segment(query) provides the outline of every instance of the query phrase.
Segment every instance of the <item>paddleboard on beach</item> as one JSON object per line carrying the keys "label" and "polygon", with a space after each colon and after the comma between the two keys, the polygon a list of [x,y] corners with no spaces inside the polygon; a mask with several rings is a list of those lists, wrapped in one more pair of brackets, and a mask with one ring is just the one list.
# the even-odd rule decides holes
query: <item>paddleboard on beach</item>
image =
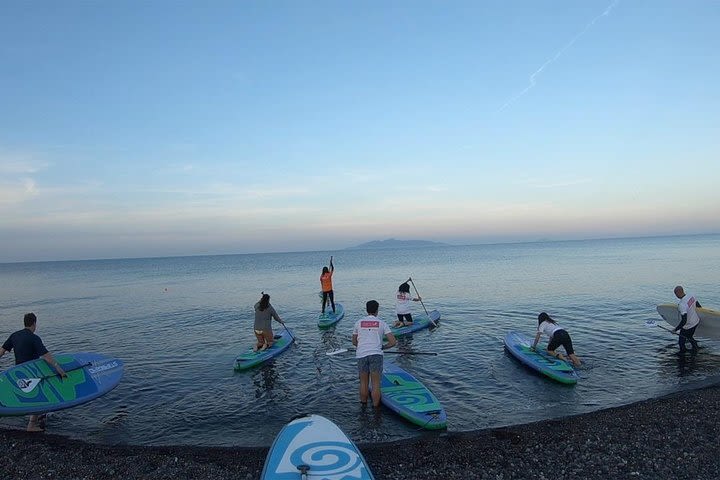
{"label": "paddleboard on beach", "polygon": [[0,374],[0,416],[8,416],[38,414],[69,408],[91,401],[107,393],[117,386],[123,374],[124,366],[122,360],[95,353],[80,352],[82,353],[56,354],[54,358],[67,374],[67,378],[61,378],[55,369],[42,359],[26,362],[11,368]]}
{"label": "paddleboard on beach", "polygon": [[[704,337],[712,339],[720,339],[720,311],[717,311],[705,308],[696,308],[697,312],[700,318],[700,322],[695,332],[695,336]],[[674,328],[680,323],[681,319],[677,304],[662,304],[657,306],[657,310],[661,317]]]}
{"label": "paddleboard on beach", "polygon": [[539,344],[536,350],[531,350],[532,340],[518,332],[510,332],[505,335],[504,343],[507,350],[514,357],[526,366],[556,381],[566,384],[575,384],[579,378],[573,367],[567,362],[558,359],[546,353]]}
{"label": "paddleboard on beach", "polygon": [[436,430],[446,428],[447,422],[446,412],[434,394],[417,379],[408,372],[391,362],[384,362],[381,383],[381,403],[407,420],[426,429]]}
{"label": "paddleboard on beach", "polygon": [[288,349],[294,341],[294,337],[289,329],[283,328],[282,331],[276,332],[274,336],[274,342],[271,347],[261,351],[254,351],[252,346],[247,350],[236,357],[234,370],[243,370],[248,369],[263,363],[273,358]]}
{"label": "paddleboard on beach", "polygon": [[319,415],[308,415],[293,420],[280,431],[272,444],[264,465],[261,480],[298,480],[302,479],[343,480],[373,480],[373,477],[364,458],[353,442],[331,420]]}
{"label": "paddleboard on beach", "polygon": [[408,326],[396,327],[391,326],[391,330],[394,336],[397,337],[404,335],[423,329],[427,328],[437,323],[441,316],[439,311],[435,310],[429,311],[429,316],[425,314],[413,315],[413,324]]}
{"label": "paddleboard on beach", "polygon": [[339,303],[335,303],[336,311],[333,313],[330,305],[326,306],[326,311],[324,314],[320,314],[318,318],[318,326],[321,328],[327,328],[335,324],[343,318],[345,313],[343,305]]}

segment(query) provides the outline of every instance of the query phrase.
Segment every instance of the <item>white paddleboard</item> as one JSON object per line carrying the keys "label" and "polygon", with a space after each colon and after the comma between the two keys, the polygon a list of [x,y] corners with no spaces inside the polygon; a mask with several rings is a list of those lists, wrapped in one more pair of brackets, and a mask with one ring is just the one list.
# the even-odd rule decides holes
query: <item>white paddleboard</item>
{"label": "white paddleboard", "polygon": [[[720,311],[717,311],[705,308],[698,308],[697,311],[700,318],[700,322],[695,332],[695,336],[700,337],[704,337],[712,339],[720,339]],[[660,315],[666,322],[675,327],[680,323],[681,319],[677,304],[661,304],[657,306],[657,310]]]}

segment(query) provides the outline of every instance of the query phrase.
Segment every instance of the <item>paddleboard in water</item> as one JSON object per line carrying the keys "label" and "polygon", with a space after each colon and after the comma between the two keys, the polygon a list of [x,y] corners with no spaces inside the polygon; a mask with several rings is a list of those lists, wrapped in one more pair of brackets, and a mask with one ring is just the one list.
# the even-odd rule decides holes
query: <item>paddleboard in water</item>
{"label": "paddleboard in water", "polygon": [[252,347],[237,357],[235,361],[235,370],[244,370],[258,365],[278,355],[288,349],[294,341],[294,337],[289,329],[283,328],[282,331],[276,332],[274,338],[274,342],[272,346],[262,351],[255,352]]}
{"label": "paddleboard in water", "polygon": [[408,326],[398,327],[391,327],[391,330],[394,336],[397,337],[426,328],[437,323],[441,316],[438,310],[433,310],[429,312],[429,316],[425,314],[413,315],[413,324]]}
{"label": "paddleboard in water", "polygon": [[545,352],[540,346],[534,351],[530,348],[532,344],[533,340],[517,332],[510,332],[505,335],[504,343],[506,348],[515,358],[528,367],[561,383],[568,384],[575,384],[579,378],[573,367],[567,362],[558,359]]}
{"label": "paddleboard in water", "polygon": [[325,314],[320,314],[318,318],[318,326],[321,328],[327,328],[335,324],[344,317],[344,309],[343,305],[339,303],[335,303],[336,310],[333,314],[331,307],[326,308]]}
{"label": "paddleboard in water", "polygon": [[58,354],[53,356],[67,374],[67,378],[61,378],[55,369],[42,359],[38,359],[20,364],[0,374],[0,416],[39,414],[68,408],[88,402],[107,393],[117,386],[123,374],[124,366],[122,360],[95,353],[84,353]]}
{"label": "paddleboard in water", "polygon": [[446,428],[447,420],[446,412],[434,394],[412,375],[395,364],[390,362],[384,362],[381,382],[382,404],[409,421],[426,429],[441,429]]}
{"label": "paddleboard in water", "polygon": [[[717,311],[705,308],[696,308],[697,312],[700,318],[700,322],[697,327],[694,336],[704,337],[714,339],[720,339],[720,311]],[[677,304],[662,304],[657,306],[657,310],[661,317],[674,328],[680,323],[681,319]]]}
{"label": "paddleboard in water", "polygon": [[343,480],[373,480],[373,477],[362,455],[352,441],[331,421],[321,415],[308,415],[291,421],[280,431],[273,443],[267,456],[260,480],[297,480],[304,479]]}

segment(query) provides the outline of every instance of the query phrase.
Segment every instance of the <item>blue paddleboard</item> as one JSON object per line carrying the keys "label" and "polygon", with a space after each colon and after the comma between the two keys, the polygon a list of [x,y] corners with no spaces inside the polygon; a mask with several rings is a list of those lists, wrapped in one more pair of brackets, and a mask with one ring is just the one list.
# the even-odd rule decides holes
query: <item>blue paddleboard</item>
{"label": "blue paddleboard", "polygon": [[505,335],[504,343],[507,350],[511,354],[522,363],[528,367],[552,379],[565,384],[575,384],[579,378],[573,367],[567,362],[558,359],[546,353],[539,344],[535,351],[530,349],[533,340],[518,332],[510,332]]}
{"label": "blue paddleboard", "polygon": [[124,366],[122,360],[95,353],[80,352],[82,353],[58,354],[53,356],[67,374],[67,378],[61,378],[55,369],[42,358],[20,364],[0,374],[0,416],[39,414],[68,408],[88,402],[107,393],[117,386],[123,374]]}
{"label": "blue paddleboard", "polygon": [[262,351],[255,352],[252,347],[237,357],[235,361],[235,370],[245,370],[260,364],[280,354],[289,348],[294,341],[294,337],[289,329],[283,328],[279,333],[275,333],[273,346]]}
{"label": "blue paddleboard", "polygon": [[321,328],[327,328],[335,324],[339,321],[344,317],[344,309],[343,305],[339,303],[335,303],[336,310],[333,314],[331,307],[326,308],[326,312],[324,314],[320,314],[318,318],[318,326]]}
{"label": "blue paddleboard", "polygon": [[391,330],[394,336],[397,337],[404,335],[423,329],[427,328],[437,323],[441,316],[438,310],[433,310],[429,312],[429,316],[424,314],[416,315],[418,316],[413,315],[413,324],[408,326],[396,327],[391,326]]}
{"label": "blue paddleboard", "polygon": [[413,423],[427,429],[441,429],[446,428],[447,420],[446,412],[434,394],[412,375],[395,364],[390,362],[384,362],[381,383],[381,402],[388,408]]}
{"label": "blue paddleboard", "polygon": [[[267,456],[260,480],[300,480],[300,478],[330,480],[373,480],[373,477],[362,455],[352,441],[331,421],[321,415],[308,415],[296,419],[287,424],[279,433],[273,443]],[[306,477],[301,476],[304,470]]]}

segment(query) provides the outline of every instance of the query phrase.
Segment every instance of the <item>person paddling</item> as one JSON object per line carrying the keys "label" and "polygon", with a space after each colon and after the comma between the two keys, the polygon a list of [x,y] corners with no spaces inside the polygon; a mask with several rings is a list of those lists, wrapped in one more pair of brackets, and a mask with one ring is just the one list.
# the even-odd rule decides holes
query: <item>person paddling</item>
{"label": "person paddling", "polygon": [[395,322],[394,327],[408,326],[413,324],[413,320],[410,308],[410,303],[413,302],[421,301],[421,297],[419,295],[414,298],[410,292],[410,288],[409,283],[405,282],[400,285],[396,294],[396,312],[398,320]]}
{"label": "person paddling", "polygon": [[699,325],[700,319],[696,309],[702,308],[700,304],[696,299],[694,295],[686,294],[682,286],[676,286],[674,289],[675,296],[679,299],[678,308],[681,315],[681,321],[673,331],[679,335],[679,345],[680,353],[686,352],[686,341],[690,342],[692,348],[690,353],[697,353],[699,347],[697,342],[694,338],[694,334],[697,327]]}
{"label": "person paddling", "polygon": [[541,312],[538,317],[538,330],[531,348],[534,351],[543,333],[549,337],[549,341],[547,347],[548,354],[561,360],[565,360],[564,356],[560,353],[555,351],[560,345],[564,348],[573,365],[577,367],[581,365],[580,359],[575,354],[570,336],[567,331],[557,325],[556,321],[549,316],[546,312]]}
{"label": "person paddling", "polygon": [[284,323],[273,307],[270,303],[270,295],[263,292],[260,301],[256,303],[254,307],[255,313],[254,332],[256,336],[257,343],[253,350],[257,351],[261,351],[266,349],[272,347],[274,340],[271,321],[274,319],[284,325]]}
{"label": "person paddling", "polygon": [[334,271],[333,256],[330,256],[330,267],[324,266],[320,278],[322,290],[322,305],[321,314],[325,315],[325,310],[328,298],[330,301],[333,313],[335,313],[336,309],[334,301],[334,295],[332,282],[332,278]]}

